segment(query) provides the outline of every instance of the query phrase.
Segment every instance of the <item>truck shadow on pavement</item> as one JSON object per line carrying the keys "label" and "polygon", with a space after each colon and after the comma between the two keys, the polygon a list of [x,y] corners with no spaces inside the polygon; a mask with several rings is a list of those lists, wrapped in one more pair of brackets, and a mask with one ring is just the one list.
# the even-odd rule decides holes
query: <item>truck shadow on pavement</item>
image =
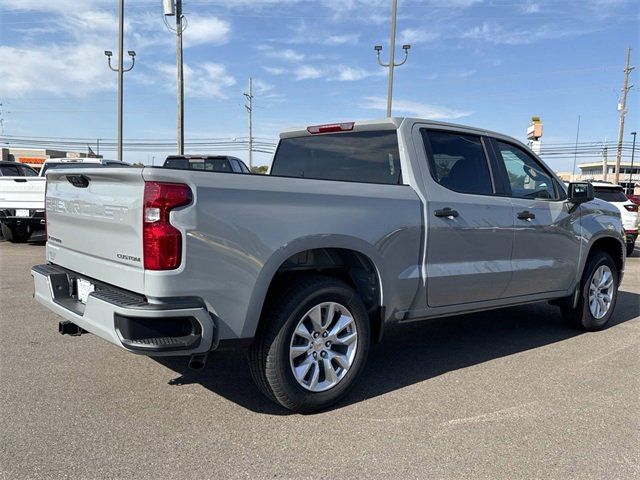
{"label": "truck shadow on pavement", "polygon": [[[337,409],[430,379],[448,372],[565,340],[583,334],[564,323],[557,308],[544,303],[523,306],[414,323],[387,329],[383,344],[372,345],[366,368],[356,386],[348,396],[333,408]],[[213,392],[254,412],[275,415],[287,415],[292,413],[270,402],[255,387],[250,377],[245,351],[211,352],[205,369],[197,372],[189,370],[185,358],[153,358],[181,376],[168,382],[172,385],[199,384]],[[610,328],[637,317],[640,307],[640,294],[621,291]]]}

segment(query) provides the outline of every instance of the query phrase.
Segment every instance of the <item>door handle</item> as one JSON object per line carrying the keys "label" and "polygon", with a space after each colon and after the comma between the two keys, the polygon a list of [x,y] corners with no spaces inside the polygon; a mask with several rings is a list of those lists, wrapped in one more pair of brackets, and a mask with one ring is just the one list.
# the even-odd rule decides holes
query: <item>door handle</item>
{"label": "door handle", "polygon": [[535,214],[532,213],[526,210],[525,211],[519,212],[517,213],[517,217],[518,219],[530,221],[530,220],[535,219]]}
{"label": "door handle", "polygon": [[436,217],[445,217],[451,219],[458,217],[459,213],[455,210],[452,209],[448,207],[445,208],[436,210],[435,211],[434,213]]}

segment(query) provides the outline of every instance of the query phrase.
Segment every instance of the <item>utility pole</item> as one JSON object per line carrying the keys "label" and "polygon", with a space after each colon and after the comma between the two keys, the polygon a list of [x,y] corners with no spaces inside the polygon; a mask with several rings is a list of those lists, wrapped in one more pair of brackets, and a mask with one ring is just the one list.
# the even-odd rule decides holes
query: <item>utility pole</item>
{"label": "utility pole", "polygon": [[620,112],[617,155],[616,159],[615,180],[615,184],[619,184],[620,168],[622,152],[625,117],[627,112],[626,107],[627,94],[633,85],[628,85],[629,76],[630,72],[636,67],[630,67],[630,56],[631,50],[630,46],[627,50],[624,82],[622,87],[621,98],[618,108]]}
{"label": "utility pole", "polygon": [[122,162],[123,159],[123,74],[133,69],[135,62],[136,53],[132,50],[128,51],[128,55],[132,58],[132,65],[126,69],[123,68],[124,44],[124,0],[119,0],[119,30],[118,53],[118,68],[112,67],[111,63],[112,51],[106,51],[104,52],[108,59],[108,64],[110,69],[118,73],[118,146],[117,159]]}
{"label": "utility pole", "polygon": [[252,130],[252,120],[253,100],[252,79],[250,76],[249,83],[249,92],[243,94],[247,99],[247,104],[244,104],[248,114],[248,127],[249,131],[248,148],[248,152],[249,170],[251,171],[253,166],[252,163],[253,141]]}
{"label": "utility pole", "polygon": [[376,51],[378,64],[381,66],[389,68],[388,77],[387,110],[387,117],[391,117],[392,111],[392,96],[393,90],[394,68],[402,65],[407,61],[408,55],[408,51],[412,46],[408,44],[403,45],[405,56],[401,62],[397,64],[395,62],[395,51],[397,8],[397,0],[392,0],[391,21],[390,46],[389,63],[386,64],[381,61],[380,56],[382,49],[381,45],[374,46],[374,50]]}
{"label": "utility pole", "polygon": [[603,155],[603,181],[607,182],[608,172],[608,152],[607,139],[605,136],[605,141],[604,141],[602,153]]}
{"label": "utility pole", "polygon": [[575,144],[574,155],[574,159],[572,173],[572,181],[575,181],[575,176],[577,157],[578,143],[579,139],[580,125],[581,117],[582,116],[578,115],[577,126],[576,139]]}
{"label": "utility pole", "polygon": [[164,17],[171,16],[175,16],[175,30],[168,25],[165,19],[165,24],[170,30],[175,31],[176,35],[177,65],[177,139],[178,155],[184,155],[184,97],[183,54],[183,38],[184,27],[183,23],[184,17],[182,13],[182,0],[166,0],[162,0]]}
{"label": "utility pole", "polygon": [[632,150],[631,161],[631,165],[629,177],[629,183],[630,185],[627,191],[631,190],[630,194],[634,194],[635,189],[635,185],[633,182],[633,173],[635,150],[636,140],[636,136],[637,132],[635,130],[634,132],[630,132],[633,137]]}

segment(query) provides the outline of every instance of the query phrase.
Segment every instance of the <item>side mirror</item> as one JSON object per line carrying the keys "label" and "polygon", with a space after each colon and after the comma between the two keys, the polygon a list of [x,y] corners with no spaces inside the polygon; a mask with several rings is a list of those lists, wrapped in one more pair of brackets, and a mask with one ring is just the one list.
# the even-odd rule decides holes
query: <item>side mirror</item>
{"label": "side mirror", "polygon": [[567,200],[571,203],[575,204],[579,204],[587,202],[592,200],[595,198],[593,184],[586,182],[571,182],[568,187],[568,196]]}

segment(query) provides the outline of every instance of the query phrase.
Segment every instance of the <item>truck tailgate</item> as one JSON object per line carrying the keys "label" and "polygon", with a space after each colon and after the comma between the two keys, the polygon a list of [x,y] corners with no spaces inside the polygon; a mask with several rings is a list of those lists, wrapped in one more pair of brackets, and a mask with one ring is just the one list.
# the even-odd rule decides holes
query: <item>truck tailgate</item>
{"label": "truck tailgate", "polygon": [[0,177],[0,209],[8,208],[15,209],[44,209],[44,195],[46,182],[44,178],[34,177]]}
{"label": "truck tailgate", "polygon": [[144,277],[142,235],[142,206],[144,191],[144,182],[141,168],[81,169],[65,170],[61,168],[47,174],[46,214],[47,218],[47,260],[53,263],[92,278],[135,292],[142,293],[144,288]]}

